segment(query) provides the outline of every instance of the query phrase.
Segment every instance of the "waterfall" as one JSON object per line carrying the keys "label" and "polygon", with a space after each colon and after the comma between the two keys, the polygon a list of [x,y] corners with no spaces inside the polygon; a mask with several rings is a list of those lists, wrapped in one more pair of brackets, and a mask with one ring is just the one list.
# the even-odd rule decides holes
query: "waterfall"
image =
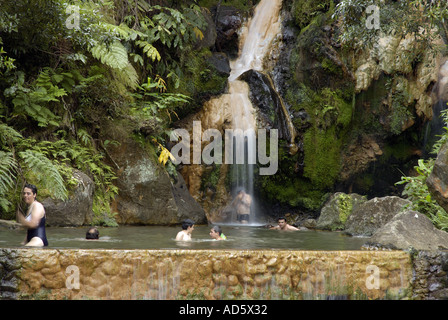
{"label": "waterfall", "polygon": [[[238,76],[251,69],[259,71],[263,71],[263,59],[269,51],[271,43],[275,37],[280,31],[280,26],[279,15],[281,7],[281,0],[261,0],[259,4],[255,7],[254,15],[243,29],[241,36],[240,50],[237,59],[230,62],[231,72],[229,78],[229,104],[232,109],[232,127],[234,134],[233,140],[234,144],[234,160],[232,168],[232,194],[235,195],[239,190],[243,189],[253,198],[252,211],[256,213],[256,202],[253,196],[254,192],[253,182],[254,180],[254,165],[256,157],[256,126],[255,111],[249,98],[249,87],[245,82],[238,80]],[[238,153],[243,149],[244,159],[244,164],[237,159]],[[255,214],[252,214],[252,223],[256,218]],[[240,148],[238,152],[238,143],[240,143]]]}
{"label": "waterfall", "polygon": [[[257,156],[257,125],[256,112],[249,97],[249,86],[247,82],[239,79],[240,75],[249,70],[263,71],[263,60],[270,51],[272,41],[280,32],[280,11],[282,4],[282,0],[261,0],[255,8],[253,17],[249,19],[241,29],[238,57],[230,62],[231,71],[228,80],[228,88],[227,92],[215,98],[208,100],[204,105],[199,116],[201,122],[202,130],[217,129],[223,133],[229,129],[233,133],[225,137],[226,149],[229,142],[229,148],[232,152],[222,171],[229,169],[230,184],[232,198],[236,195],[239,190],[244,189],[252,198],[250,223],[259,223],[257,216],[257,202],[254,196],[254,172]],[[192,168],[191,175],[200,176]],[[225,203],[221,202],[221,209],[226,210]],[[233,216],[230,222],[235,222],[235,216]],[[220,201],[215,199],[209,201]]]}

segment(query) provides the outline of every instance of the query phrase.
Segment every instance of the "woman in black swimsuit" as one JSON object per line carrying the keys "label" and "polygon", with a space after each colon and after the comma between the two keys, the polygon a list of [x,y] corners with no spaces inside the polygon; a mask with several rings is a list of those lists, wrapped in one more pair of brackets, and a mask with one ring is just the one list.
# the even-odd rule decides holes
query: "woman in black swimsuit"
{"label": "woman in black swimsuit", "polygon": [[27,235],[23,244],[27,246],[40,247],[44,246],[48,246],[48,242],[46,237],[45,224],[45,210],[42,204],[36,200],[37,192],[36,186],[27,183],[23,189],[23,199],[28,207],[26,217],[19,211],[17,213],[17,217],[19,222],[24,226],[28,228]]}

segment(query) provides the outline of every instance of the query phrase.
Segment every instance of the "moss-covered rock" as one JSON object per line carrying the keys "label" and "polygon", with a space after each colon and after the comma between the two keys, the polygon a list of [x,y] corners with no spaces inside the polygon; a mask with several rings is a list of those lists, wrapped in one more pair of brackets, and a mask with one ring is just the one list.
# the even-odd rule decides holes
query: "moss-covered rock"
{"label": "moss-covered rock", "polygon": [[335,231],[336,230],[342,230],[345,228],[345,224],[348,218],[352,213],[359,205],[367,200],[365,197],[354,193],[352,194],[347,194],[339,192],[331,196],[331,197],[322,208],[320,215],[318,219],[316,228],[318,229]]}

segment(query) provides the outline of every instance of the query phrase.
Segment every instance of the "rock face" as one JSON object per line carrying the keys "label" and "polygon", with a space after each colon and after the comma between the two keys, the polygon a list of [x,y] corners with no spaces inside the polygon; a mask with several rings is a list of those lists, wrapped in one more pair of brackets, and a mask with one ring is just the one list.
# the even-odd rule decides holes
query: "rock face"
{"label": "rock face", "polygon": [[257,119],[258,127],[270,129],[274,128],[279,130],[279,138],[290,141],[295,132],[291,132],[288,121],[289,115],[286,116],[282,108],[282,102],[279,96],[276,92],[272,82],[269,77],[261,72],[252,69],[242,74],[239,79],[246,81],[248,83],[250,91],[249,96],[251,101],[257,112]]}
{"label": "rock face", "polygon": [[165,225],[181,223],[186,218],[193,219],[198,225],[206,222],[205,212],[199,206],[186,190],[185,184],[181,178],[173,182],[165,169],[161,167],[153,150],[147,150],[134,140],[119,133],[111,138],[120,142],[120,146],[113,146],[108,149],[109,154],[118,168],[118,178],[116,183],[120,191],[116,197],[113,205],[117,213],[116,220],[119,224],[142,225]]}
{"label": "rock face", "polygon": [[427,179],[426,183],[430,192],[432,196],[443,209],[448,212],[448,143],[445,143],[441,148],[439,152],[435,161],[433,169],[431,173]]}
{"label": "rock face", "polygon": [[226,52],[229,56],[233,58],[237,56],[238,52],[238,43],[239,39],[238,35],[238,31],[242,24],[242,18],[240,14],[237,9],[232,7],[226,6],[219,6],[212,8],[211,13],[215,19],[216,31],[217,36],[215,45],[218,52],[219,51]]}
{"label": "rock face", "polygon": [[[399,91],[405,86],[409,96],[409,102],[415,101],[415,108],[418,116],[423,116],[430,119],[432,115],[432,106],[433,102],[428,92],[428,87],[433,83],[437,81],[438,72],[440,61],[436,61],[441,57],[434,57],[429,50],[427,50],[417,43],[414,38],[409,35],[403,38],[400,34],[395,35],[382,35],[372,49],[367,51],[360,57],[356,61],[357,66],[355,68],[356,90],[358,92],[365,90],[383,73],[390,75],[397,74],[410,75],[413,71],[416,77],[403,77],[400,84],[398,80],[396,90]],[[409,52],[413,52],[415,58],[419,53],[422,57],[422,61],[417,67],[413,66],[411,59],[397,59],[396,57],[405,57]]]}
{"label": "rock face", "polygon": [[367,200],[363,196],[356,194],[347,194],[339,192],[333,195],[327,202],[322,209],[319,217],[317,223],[316,228],[323,230],[343,230],[348,216],[352,214],[352,212],[357,210],[359,206]]}
{"label": "rock face", "polygon": [[375,232],[367,244],[396,249],[400,249],[404,250],[412,248],[419,250],[431,250],[448,249],[448,233],[434,227],[429,218],[422,214],[412,210],[407,210],[396,215],[386,224]]}
{"label": "rock face", "polygon": [[347,219],[345,232],[351,235],[360,236],[372,236],[375,231],[387,223],[397,214],[404,209],[404,206],[410,204],[410,201],[394,196],[388,196],[390,197],[374,198],[361,204]]}
{"label": "rock face", "polygon": [[80,226],[89,223],[93,216],[92,208],[93,204],[94,182],[87,175],[80,171],[76,170],[74,172],[74,177],[79,182],[72,195],[70,195],[68,200],[60,201],[49,198],[44,199],[42,202],[46,212],[46,222],[48,226]]}

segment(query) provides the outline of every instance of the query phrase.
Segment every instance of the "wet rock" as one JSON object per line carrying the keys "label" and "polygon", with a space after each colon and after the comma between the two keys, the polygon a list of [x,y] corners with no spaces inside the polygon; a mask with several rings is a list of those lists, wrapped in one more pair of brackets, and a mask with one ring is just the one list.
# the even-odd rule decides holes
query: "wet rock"
{"label": "wet rock", "polygon": [[237,57],[238,51],[238,41],[239,43],[238,31],[242,24],[242,18],[239,11],[236,8],[227,6],[217,6],[211,9],[211,13],[214,18],[216,27],[217,36],[216,41],[216,47],[217,51],[227,52],[226,53],[233,58]]}
{"label": "wet rock", "polygon": [[372,236],[375,231],[383,226],[387,223],[397,214],[404,210],[406,205],[411,205],[411,201],[394,196],[387,196],[389,197],[378,198],[374,198],[359,205],[347,219],[345,226],[345,232],[351,235],[360,236]]}
{"label": "wet rock", "polygon": [[73,192],[67,200],[63,201],[47,198],[42,201],[46,214],[46,222],[48,226],[80,226],[89,223],[93,216],[93,210],[92,212],[93,203],[94,183],[90,177],[78,170],[74,170],[73,176],[78,182],[78,184]]}
{"label": "wet rock", "polygon": [[343,230],[348,217],[363,203],[367,201],[365,197],[355,193],[351,194],[347,194],[339,192],[331,196],[331,197],[323,207],[317,222],[316,228],[323,230]]}
{"label": "wet rock", "polygon": [[208,58],[208,62],[213,66],[215,67],[218,72],[229,77],[231,69],[230,67],[229,60],[226,54],[222,52],[214,52],[210,58]]}
{"label": "wet rock", "polygon": [[239,77],[248,83],[250,90],[249,96],[252,103],[258,112],[258,121],[260,122],[259,126],[266,128],[275,128],[279,130],[279,139],[291,140],[291,137],[295,135],[295,132],[291,132],[291,127],[288,122],[290,120],[288,115],[284,112],[281,99],[273,86],[273,84],[269,77],[261,72],[253,70],[248,70]]}
{"label": "wet rock", "polygon": [[316,219],[310,219],[312,218],[308,219],[307,219],[303,221],[302,226],[308,229],[313,229],[317,228],[317,223]]}
{"label": "wet rock", "polygon": [[17,293],[19,290],[17,277],[20,270],[20,264],[18,261],[18,257],[17,253],[13,250],[9,249],[0,249],[0,300],[17,299]]}
{"label": "wet rock", "polygon": [[344,181],[365,171],[372,162],[378,160],[376,159],[384,153],[374,137],[367,136],[363,136],[362,138],[352,142],[345,151],[343,155],[343,167],[341,171],[341,180]]}
{"label": "wet rock", "polygon": [[419,212],[411,210],[407,210],[397,214],[387,223],[376,231],[368,242],[369,245],[376,245],[382,247],[386,247],[394,249],[399,249],[406,250],[410,248],[413,248],[417,250],[429,250],[448,249],[448,233],[436,228],[429,218]]}

